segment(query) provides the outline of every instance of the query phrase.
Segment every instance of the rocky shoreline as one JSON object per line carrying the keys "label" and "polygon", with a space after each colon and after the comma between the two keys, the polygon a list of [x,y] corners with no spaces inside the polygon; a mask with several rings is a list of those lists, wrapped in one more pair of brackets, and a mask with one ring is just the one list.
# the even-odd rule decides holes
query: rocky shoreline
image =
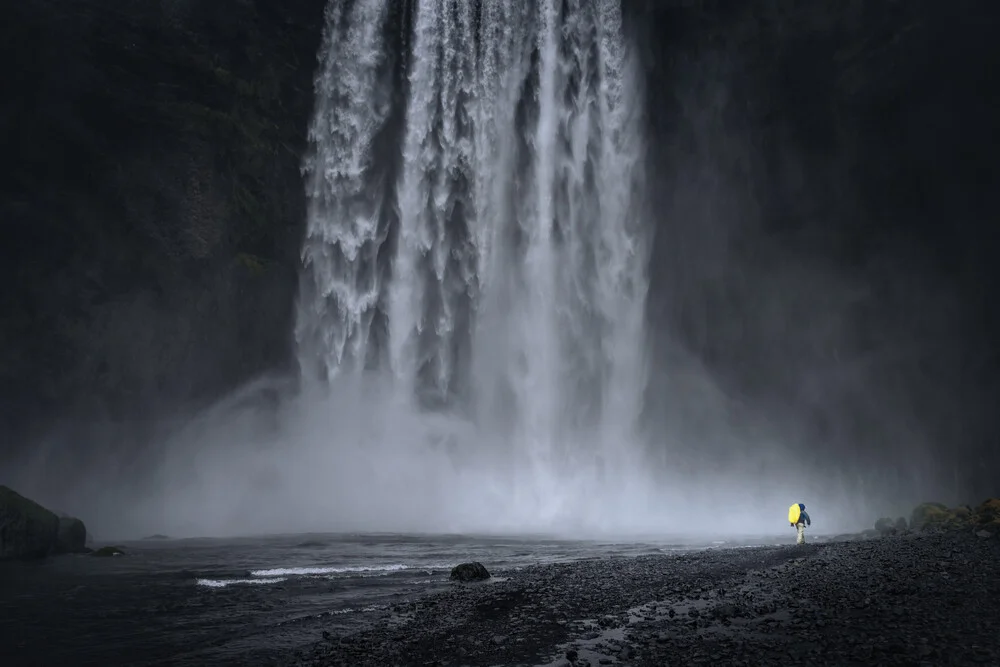
{"label": "rocky shoreline", "polygon": [[296,656],[292,664],[305,665],[637,665],[808,665],[829,664],[932,665],[1000,664],[1000,538],[965,529],[889,535],[875,539],[769,547],[718,549],[672,555],[607,559],[531,567],[476,584],[455,584],[453,589],[402,604],[364,632],[342,637],[327,633],[311,650]]}

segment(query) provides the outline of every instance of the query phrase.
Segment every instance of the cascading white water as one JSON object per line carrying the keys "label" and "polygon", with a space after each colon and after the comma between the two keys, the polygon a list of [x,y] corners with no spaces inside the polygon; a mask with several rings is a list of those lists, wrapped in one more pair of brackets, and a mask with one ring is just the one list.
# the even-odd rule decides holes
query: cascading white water
{"label": "cascading white water", "polygon": [[376,260],[378,249],[386,238],[379,227],[382,199],[381,184],[370,179],[373,140],[390,113],[390,93],[383,66],[385,52],[382,33],[388,10],[388,0],[357,0],[353,2],[333,1],[328,4],[316,86],[316,109],[308,134],[314,150],[306,164],[309,204],[306,239],[302,254],[305,267],[297,329],[300,357],[311,368],[318,363],[328,378],[344,367],[358,369],[364,365],[373,318],[382,287]]}
{"label": "cascading white water", "polygon": [[399,240],[392,267],[394,279],[389,289],[390,364],[403,387],[415,387],[421,370],[420,388],[439,400],[447,400],[454,372],[456,326],[470,286],[474,285],[476,273],[474,249],[467,239],[470,220],[458,219],[468,198],[462,183],[472,180],[473,147],[467,103],[472,99],[475,80],[473,3],[457,0],[419,3],[417,10],[405,138],[403,146],[403,173],[399,188]]}
{"label": "cascading white water", "polygon": [[[314,149],[307,163],[310,204],[297,332],[303,369],[319,368],[324,378],[341,383],[365,370],[392,386],[392,405],[415,414],[458,414],[472,424],[476,436],[460,445],[466,450],[501,448],[519,502],[542,505],[553,518],[563,510],[547,488],[562,470],[595,476],[636,466],[635,433],[645,383],[646,228],[640,217],[641,103],[622,29],[619,0],[480,0],[416,0],[406,40],[387,29],[388,0],[331,0],[316,85],[317,101],[310,137]],[[406,103],[400,154],[395,157],[373,155],[374,142],[391,117],[392,74],[386,54],[399,42],[409,47]],[[377,161],[401,158],[394,185],[380,176]]]}

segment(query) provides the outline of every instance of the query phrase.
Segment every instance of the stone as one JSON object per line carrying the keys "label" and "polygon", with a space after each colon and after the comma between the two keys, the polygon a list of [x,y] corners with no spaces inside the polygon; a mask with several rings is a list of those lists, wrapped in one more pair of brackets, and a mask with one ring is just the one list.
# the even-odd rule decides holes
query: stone
{"label": "stone", "polygon": [[98,557],[105,557],[122,556],[126,554],[120,547],[112,546],[105,546],[93,551],[91,555]]}
{"label": "stone", "polygon": [[451,570],[450,579],[463,582],[488,580],[491,576],[485,567],[480,562],[472,562],[468,563],[463,563],[456,566]]}

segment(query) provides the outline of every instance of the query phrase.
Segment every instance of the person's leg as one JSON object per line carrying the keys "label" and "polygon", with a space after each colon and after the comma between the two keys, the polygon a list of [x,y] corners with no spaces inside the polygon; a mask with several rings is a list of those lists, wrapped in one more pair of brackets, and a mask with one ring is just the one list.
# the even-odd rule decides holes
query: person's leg
{"label": "person's leg", "polygon": [[796,524],[797,532],[797,544],[805,544],[804,534],[805,523],[799,522]]}

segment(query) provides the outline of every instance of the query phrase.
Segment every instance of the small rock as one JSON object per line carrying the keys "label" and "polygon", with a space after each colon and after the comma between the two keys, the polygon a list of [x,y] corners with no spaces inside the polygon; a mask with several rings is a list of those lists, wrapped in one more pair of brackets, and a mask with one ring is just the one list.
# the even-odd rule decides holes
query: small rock
{"label": "small rock", "polygon": [[990,531],[984,530],[979,530],[975,533],[977,537],[984,538],[989,538],[993,535]]}
{"label": "small rock", "polygon": [[736,607],[732,604],[726,603],[718,606],[714,611],[716,617],[722,619],[730,618],[736,615]]}
{"label": "small rock", "polygon": [[92,556],[101,557],[123,556],[126,553],[120,547],[112,546],[107,546],[94,550],[91,554]]}

